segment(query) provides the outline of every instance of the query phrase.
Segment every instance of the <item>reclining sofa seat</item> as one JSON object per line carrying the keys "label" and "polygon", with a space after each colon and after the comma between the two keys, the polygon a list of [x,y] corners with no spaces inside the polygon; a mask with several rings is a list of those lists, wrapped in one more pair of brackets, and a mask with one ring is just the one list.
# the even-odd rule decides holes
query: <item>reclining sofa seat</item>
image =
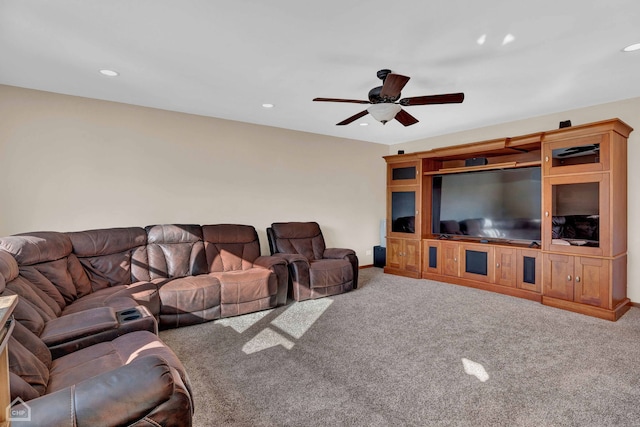
{"label": "reclining sofa seat", "polygon": [[46,344],[32,330],[43,323],[41,313],[46,312],[48,303],[38,299],[44,294],[32,285],[33,293],[23,290],[26,279],[20,278],[18,263],[7,251],[0,250],[0,296],[17,295],[11,288],[24,292],[27,297],[20,295],[14,312],[15,326],[8,343],[11,401],[19,397],[27,404],[31,412],[31,422],[24,425],[86,425],[97,426],[126,425],[149,426],[165,425],[190,426],[193,409],[189,379],[182,364],[171,350],[154,334],[148,331],[136,331],[68,353],[54,360]]}
{"label": "reclining sofa seat", "polygon": [[354,251],[350,249],[334,248],[327,248],[319,225],[315,222],[289,222],[285,223],[273,223],[267,230],[271,253],[287,260],[289,266],[290,280],[290,296],[297,301],[318,298],[343,293],[357,288],[358,274],[358,259]]}
{"label": "reclining sofa seat", "polygon": [[[71,251],[72,246],[69,237],[62,233],[48,232],[37,232],[0,238],[0,257],[7,263],[13,265],[18,274],[5,284],[8,291],[19,295],[18,311],[14,314],[35,334],[47,344],[55,357],[80,348],[111,339],[134,330],[157,331],[157,324],[151,312],[138,304],[134,296],[140,288],[145,296],[154,285],[150,283],[142,283],[138,286],[127,286],[121,285],[94,289],[78,258]],[[117,314],[131,310],[137,314],[136,320],[124,322]]]}
{"label": "reclining sofa seat", "polygon": [[274,307],[285,303],[288,274],[285,262],[278,258],[260,256],[260,248],[257,233],[252,226],[229,224],[207,225],[183,225],[171,224],[147,226],[146,230],[148,238],[149,269],[151,280],[158,285],[161,303],[159,319],[161,327],[177,327],[242,314]]}
{"label": "reclining sofa seat", "polygon": [[286,261],[280,258],[272,256],[261,256],[259,239],[254,226],[227,224],[202,226],[208,272],[220,282],[221,313],[223,317],[238,315],[284,305],[287,299],[288,277],[288,271]]}

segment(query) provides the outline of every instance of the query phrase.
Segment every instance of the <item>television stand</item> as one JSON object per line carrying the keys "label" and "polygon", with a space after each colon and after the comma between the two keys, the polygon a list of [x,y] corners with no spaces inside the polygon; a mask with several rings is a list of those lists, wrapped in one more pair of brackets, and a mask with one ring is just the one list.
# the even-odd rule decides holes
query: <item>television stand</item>
{"label": "television stand", "polygon": [[[633,129],[621,120],[613,119],[520,136],[502,138],[412,153],[384,156],[387,163],[387,259],[385,273],[430,279],[488,290],[533,300],[557,307],[615,321],[630,307],[627,293],[627,140]],[[481,178],[489,189],[485,196],[493,203],[474,212],[475,200],[463,192],[470,175]],[[486,164],[468,167],[464,160],[476,157],[486,158]],[[510,209],[513,215],[491,223],[502,211],[493,207]],[[514,181],[532,181],[516,188],[508,187]],[[524,167],[536,172],[528,178]],[[442,198],[447,190],[449,195],[445,206]],[[504,193],[518,197],[498,198]],[[531,212],[542,213],[540,218],[531,216]],[[400,220],[412,227],[399,227]],[[492,178],[516,176],[513,180]],[[504,240],[485,236],[504,236]]]}

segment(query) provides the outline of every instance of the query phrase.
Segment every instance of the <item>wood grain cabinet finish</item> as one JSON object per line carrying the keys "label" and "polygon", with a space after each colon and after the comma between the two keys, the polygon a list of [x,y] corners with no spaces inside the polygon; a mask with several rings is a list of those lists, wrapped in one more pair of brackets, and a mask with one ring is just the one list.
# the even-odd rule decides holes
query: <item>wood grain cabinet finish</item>
{"label": "wood grain cabinet finish", "polygon": [[385,268],[385,272],[394,274],[403,275],[410,277],[419,277],[421,269],[420,261],[421,259],[420,240],[415,240],[395,238],[387,238],[387,260]]}
{"label": "wood grain cabinet finish", "polygon": [[[627,294],[627,140],[632,128],[616,118],[597,122],[525,135],[464,144],[408,154],[384,156],[387,163],[387,264],[385,272],[413,277],[420,277],[497,292],[528,299],[559,308],[615,321],[631,307]],[[492,235],[485,238],[457,234],[442,236],[439,222],[438,204],[431,202],[439,188],[433,181],[440,175],[485,170],[518,168],[537,167],[541,169],[541,239],[535,242],[511,241]],[[413,218],[414,229],[410,233],[392,222],[400,216],[406,221],[406,215]],[[485,158],[481,165],[469,165],[466,159]],[[406,208],[415,202],[415,211]]]}

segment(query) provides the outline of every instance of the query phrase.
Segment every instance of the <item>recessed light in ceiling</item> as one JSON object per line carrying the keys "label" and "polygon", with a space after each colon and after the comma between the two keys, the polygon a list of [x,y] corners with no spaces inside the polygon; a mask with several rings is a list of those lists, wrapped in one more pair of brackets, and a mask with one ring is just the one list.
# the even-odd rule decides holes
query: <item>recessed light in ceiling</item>
{"label": "recessed light in ceiling", "polygon": [[268,108],[273,108],[274,106],[274,104],[269,103],[266,103],[262,104],[262,107],[265,108],[270,109]]}
{"label": "recessed light in ceiling", "polygon": [[506,35],[505,36],[502,43],[503,46],[513,42],[515,40],[515,36],[512,36],[514,35],[510,33]]}
{"label": "recessed light in ceiling", "polygon": [[99,71],[102,75],[110,77],[115,77],[119,75],[120,74],[116,71],[109,69],[102,69]]}
{"label": "recessed light in ceiling", "polygon": [[360,123],[360,126],[367,126],[370,124],[366,122],[362,122],[364,123]]}
{"label": "recessed light in ceiling", "polygon": [[630,52],[638,50],[640,50],[640,43],[637,43],[629,45],[622,49],[625,52]]}

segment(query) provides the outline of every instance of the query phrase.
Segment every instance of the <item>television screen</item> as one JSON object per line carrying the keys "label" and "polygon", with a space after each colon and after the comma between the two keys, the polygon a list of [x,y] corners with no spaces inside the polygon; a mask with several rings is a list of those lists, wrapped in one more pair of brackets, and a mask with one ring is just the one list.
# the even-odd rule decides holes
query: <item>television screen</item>
{"label": "television screen", "polygon": [[432,234],[469,236],[487,239],[497,239],[539,241],[541,237],[541,167],[529,167],[513,169],[478,171],[437,175],[433,177],[432,208]]}

